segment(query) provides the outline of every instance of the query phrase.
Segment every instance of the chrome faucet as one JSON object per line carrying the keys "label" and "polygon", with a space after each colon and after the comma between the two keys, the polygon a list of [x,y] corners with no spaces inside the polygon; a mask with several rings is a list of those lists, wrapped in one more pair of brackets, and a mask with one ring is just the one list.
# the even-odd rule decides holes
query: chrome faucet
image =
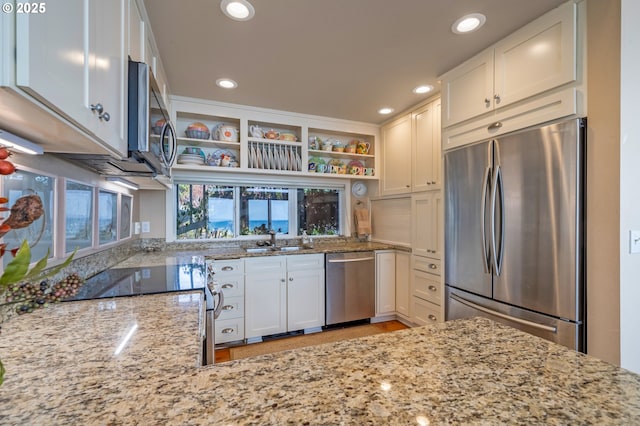
{"label": "chrome faucet", "polygon": [[270,246],[272,247],[276,247],[276,233],[274,230],[270,230],[269,232],[270,238]]}

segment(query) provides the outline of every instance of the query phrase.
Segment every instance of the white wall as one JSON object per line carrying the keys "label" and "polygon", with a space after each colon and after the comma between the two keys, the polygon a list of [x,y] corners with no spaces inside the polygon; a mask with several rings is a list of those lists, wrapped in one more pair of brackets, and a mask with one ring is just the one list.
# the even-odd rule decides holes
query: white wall
{"label": "white wall", "polygon": [[621,136],[620,145],[620,279],[620,339],[621,367],[640,373],[640,254],[629,254],[629,229],[640,230],[640,129],[639,125],[640,113],[640,46],[640,28],[636,19],[640,16],[640,2],[636,0],[622,0],[621,23],[621,91],[620,104],[621,108],[620,131]]}

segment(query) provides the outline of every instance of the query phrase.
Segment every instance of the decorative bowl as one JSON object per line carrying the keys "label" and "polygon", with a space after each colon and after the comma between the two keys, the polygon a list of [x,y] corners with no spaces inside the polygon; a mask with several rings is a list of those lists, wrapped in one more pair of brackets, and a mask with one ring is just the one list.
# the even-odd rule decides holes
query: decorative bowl
{"label": "decorative bowl", "polygon": [[192,129],[189,129],[185,130],[185,133],[188,138],[201,139],[209,139],[210,137],[210,132],[208,131]]}

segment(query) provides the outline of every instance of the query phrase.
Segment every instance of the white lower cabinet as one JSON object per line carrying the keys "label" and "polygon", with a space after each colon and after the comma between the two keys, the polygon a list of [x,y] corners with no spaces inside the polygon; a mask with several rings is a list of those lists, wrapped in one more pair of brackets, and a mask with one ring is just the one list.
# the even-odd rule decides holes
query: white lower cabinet
{"label": "white lower cabinet", "polygon": [[218,344],[241,340],[245,339],[244,326],[244,313],[245,309],[244,296],[244,259],[231,259],[229,260],[217,260],[208,262],[208,267],[210,268],[214,278],[219,284],[224,297],[222,301],[223,304],[220,310],[220,314],[215,321],[215,343]]}
{"label": "white lower cabinet", "polygon": [[444,304],[441,277],[441,268],[440,261],[420,256],[413,255],[411,261],[412,265],[411,270],[411,302],[410,313],[411,321],[419,325],[423,325],[435,322],[440,322],[444,321]]}
{"label": "white lower cabinet", "polygon": [[321,327],[324,323],[324,254],[307,254],[303,255],[276,256],[249,258],[245,260],[245,337],[250,340],[259,340],[263,336],[291,331]]}
{"label": "white lower cabinet", "polygon": [[395,280],[396,284],[395,291],[395,302],[396,304],[395,309],[397,313],[407,318],[410,316],[410,271],[411,253],[403,252],[398,251],[396,254],[396,261]]}
{"label": "white lower cabinet", "polygon": [[396,300],[395,290],[396,284],[396,253],[393,251],[375,251],[376,279],[376,316],[388,314],[392,314],[395,310]]}

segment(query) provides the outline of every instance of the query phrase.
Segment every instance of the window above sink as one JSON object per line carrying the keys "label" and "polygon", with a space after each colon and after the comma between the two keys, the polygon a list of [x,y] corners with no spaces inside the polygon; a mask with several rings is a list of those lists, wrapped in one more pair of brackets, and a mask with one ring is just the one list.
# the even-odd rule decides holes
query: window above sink
{"label": "window above sink", "polygon": [[[203,240],[237,238],[254,238],[268,235],[270,230],[274,230],[279,237],[300,236],[305,229],[309,235],[341,235],[342,225],[340,212],[344,203],[345,195],[344,188],[331,188],[311,187],[305,188],[268,185],[230,185],[179,183],[175,185],[176,201],[175,206],[176,222],[176,240]],[[295,251],[294,245],[280,248],[286,251]]]}

